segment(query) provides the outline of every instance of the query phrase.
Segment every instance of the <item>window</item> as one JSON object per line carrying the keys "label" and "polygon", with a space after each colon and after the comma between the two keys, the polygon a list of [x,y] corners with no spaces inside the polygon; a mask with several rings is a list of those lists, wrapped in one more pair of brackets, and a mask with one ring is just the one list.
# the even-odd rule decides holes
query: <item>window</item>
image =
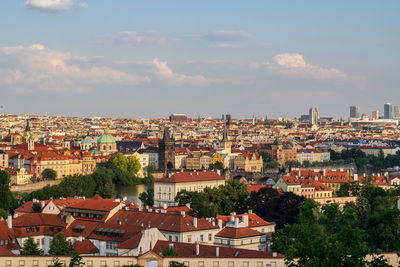
{"label": "window", "polygon": [[212,234],[208,234],[208,241],[212,241]]}
{"label": "window", "polygon": [[178,242],[178,236],[175,236],[175,242]]}
{"label": "window", "polygon": [[261,261],[257,261],[257,267],[263,267],[263,262]]}
{"label": "window", "polygon": [[203,242],[204,242],[204,236],[202,235],[200,235],[200,241]]}
{"label": "window", "polygon": [[233,261],[229,261],[228,263],[228,267],[234,267],[234,262]]}
{"label": "window", "polygon": [[219,262],[217,261],[213,261],[213,267],[219,267]]}
{"label": "window", "polygon": [[243,262],[243,267],[249,267],[249,263],[250,262],[247,261]]}
{"label": "window", "polygon": [[169,235],[168,240],[171,241],[172,241],[172,237],[173,236]]}
{"label": "window", "polygon": [[187,242],[190,243],[192,242],[191,235],[188,235],[187,238]]}
{"label": "window", "polygon": [[204,261],[199,261],[198,266],[200,267],[204,267]]}

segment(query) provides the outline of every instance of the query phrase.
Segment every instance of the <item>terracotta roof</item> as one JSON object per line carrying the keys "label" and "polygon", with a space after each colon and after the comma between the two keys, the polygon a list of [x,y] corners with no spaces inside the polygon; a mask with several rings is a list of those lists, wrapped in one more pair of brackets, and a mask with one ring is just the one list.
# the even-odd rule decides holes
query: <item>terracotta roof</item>
{"label": "terracotta roof", "polygon": [[0,256],[15,256],[15,254],[11,252],[12,251],[8,248],[3,246],[0,246]]}
{"label": "terracotta roof", "polygon": [[[254,213],[250,213],[252,214],[246,214],[232,215],[235,218],[239,218],[240,221],[244,215],[247,215],[248,217],[248,226],[250,227],[254,227],[270,225],[271,223],[266,221],[261,218],[256,214]],[[222,226],[225,226],[227,222],[231,221],[231,215],[221,215],[217,215],[217,220],[222,220]]]}
{"label": "terracotta roof", "polygon": [[149,225],[152,227],[157,227],[160,231],[183,232],[203,230],[212,229],[216,229],[218,228],[216,220],[214,223],[208,221],[204,218],[197,218],[197,229],[194,225],[194,218],[188,215],[182,216],[179,212],[158,213],[154,212],[131,210],[120,210],[111,218],[106,222],[116,224],[120,223],[123,225],[138,226],[142,225],[146,227]]}
{"label": "terracotta roof", "polygon": [[[216,250],[217,246],[205,245],[199,244],[199,255],[196,255],[196,244],[183,243],[175,242],[163,241],[159,240],[153,249],[154,252],[158,255],[160,254],[163,248],[171,244],[173,245],[178,252],[178,256],[168,257],[169,258],[190,258],[194,257],[209,258],[216,258]],[[273,257],[273,252],[266,252],[254,250],[242,249],[233,248],[225,247],[219,247],[219,258],[229,258],[233,259],[238,258],[284,258],[284,255],[278,253],[276,257]]]}
{"label": "terracotta roof", "polygon": [[121,203],[114,200],[116,199],[104,199],[97,195],[93,197],[93,198],[80,201],[79,202],[68,205],[67,208],[74,209],[92,210],[99,211],[105,211],[109,212],[120,204]]}
{"label": "terracotta roof", "polygon": [[225,178],[213,171],[200,171],[196,172],[185,172],[175,173],[170,177],[166,177],[154,180],[157,182],[177,183],[184,182],[189,182],[206,181],[221,180],[225,180],[223,179]]}
{"label": "terracotta roof", "polygon": [[221,237],[235,239],[264,235],[264,234],[256,230],[249,228],[240,228],[230,227],[226,227],[223,229],[214,236],[219,237]]}
{"label": "terracotta roof", "polygon": [[93,254],[98,253],[98,249],[87,239],[86,239],[82,241],[76,241],[73,246],[77,253],[81,255],[82,254]]}

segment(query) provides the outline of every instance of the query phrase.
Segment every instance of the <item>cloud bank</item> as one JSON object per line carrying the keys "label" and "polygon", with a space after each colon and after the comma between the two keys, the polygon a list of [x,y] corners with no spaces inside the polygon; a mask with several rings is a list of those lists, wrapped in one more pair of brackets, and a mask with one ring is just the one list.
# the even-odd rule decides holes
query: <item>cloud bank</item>
{"label": "cloud bank", "polygon": [[0,82],[10,88],[16,88],[23,92],[41,91],[52,92],[72,92],[92,90],[95,86],[107,84],[112,85],[133,85],[149,81],[149,77],[144,77],[114,69],[101,64],[83,63],[79,58],[73,57],[70,53],[51,50],[39,44],[37,44],[27,47],[22,46],[12,47],[4,47],[0,48]]}
{"label": "cloud bank", "polygon": [[25,5],[27,7],[42,10],[40,11],[55,12],[62,12],[67,11],[74,7],[83,8],[87,8],[89,4],[81,2],[79,3],[72,0],[26,0]]}
{"label": "cloud bank", "polygon": [[207,83],[207,82],[206,78],[202,75],[196,75],[192,76],[181,74],[175,73],[168,67],[167,62],[163,61],[158,61],[160,60],[156,57],[153,61],[153,65],[155,68],[155,73],[160,77],[167,80],[168,81],[173,84],[179,85],[182,84],[187,83],[195,85],[201,85]]}

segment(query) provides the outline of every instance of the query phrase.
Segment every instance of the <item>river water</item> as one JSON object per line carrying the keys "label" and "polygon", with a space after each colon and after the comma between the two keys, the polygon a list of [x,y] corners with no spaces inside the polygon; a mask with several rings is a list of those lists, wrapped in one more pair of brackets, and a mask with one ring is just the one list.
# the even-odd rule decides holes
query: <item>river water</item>
{"label": "river water", "polygon": [[116,190],[119,192],[120,192],[121,197],[125,197],[126,196],[128,200],[135,202],[136,204],[140,204],[141,203],[138,197],[142,192],[147,192],[147,190],[153,188],[153,185],[149,186],[141,184],[137,185],[133,185],[127,186],[119,185],[115,185]]}

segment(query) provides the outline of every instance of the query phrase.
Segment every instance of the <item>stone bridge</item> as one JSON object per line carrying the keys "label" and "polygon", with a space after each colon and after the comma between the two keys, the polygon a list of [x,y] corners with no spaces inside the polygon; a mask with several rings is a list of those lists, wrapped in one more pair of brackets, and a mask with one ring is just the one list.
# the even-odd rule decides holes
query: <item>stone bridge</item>
{"label": "stone bridge", "polygon": [[[276,181],[279,179],[279,173],[278,169],[272,169],[274,170],[270,170],[267,172],[253,172],[237,171],[233,171],[229,172],[229,174],[226,173],[225,175],[227,179],[231,179],[240,180],[241,178],[245,178],[248,182],[252,182],[256,184],[265,184],[268,179],[270,178]],[[228,175],[229,177],[226,176]]]}

